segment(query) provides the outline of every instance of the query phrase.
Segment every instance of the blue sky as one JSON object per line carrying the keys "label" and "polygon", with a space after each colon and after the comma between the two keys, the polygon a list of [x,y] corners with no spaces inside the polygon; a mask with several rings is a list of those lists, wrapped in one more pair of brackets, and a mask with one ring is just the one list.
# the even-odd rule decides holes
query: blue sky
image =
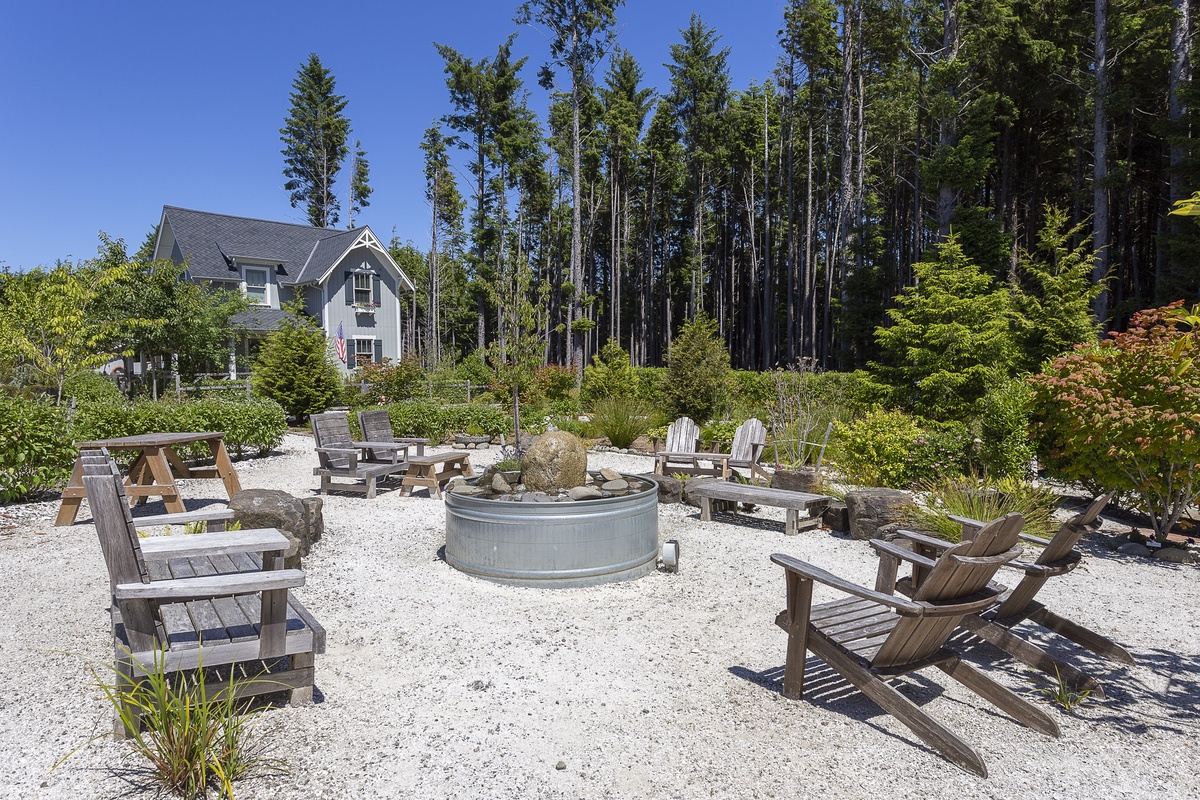
{"label": "blue sky", "polygon": [[[19,270],[95,256],[99,231],[124,239],[133,251],[159,219],[163,204],[276,220],[304,222],[303,209],[291,209],[284,191],[279,137],[297,68],[314,51],[337,78],[337,91],[346,96],[354,137],[362,140],[371,167],[372,203],[355,222],[370,225],[385,241],[393,235],[426,247],[428,226],[419,142],[425,129],[449,109],[442,62],[432,42],[447,43],[471,58],[490,57],[515,26],[511,21],[518,2],[397,2],[348,4],[254,0],[193,2],[5,1],[0,28],[0,264]],[[730,48],[730,74],[735,90],[768,79],[779,55],[777,36],[785,0],[662,2],[631,0],[618,13],[618,42],[641,62],[648,85],[666,91],[669,50],[694,11],[721,35],[720,44]],[[545,109],[545,93],[536,83],[536,69],[546,57],[546,43],[539,31],[521,28],[514,52],[531,57],[523,73],[534,109]],[[344,195],[344,179],[334,190]]]}

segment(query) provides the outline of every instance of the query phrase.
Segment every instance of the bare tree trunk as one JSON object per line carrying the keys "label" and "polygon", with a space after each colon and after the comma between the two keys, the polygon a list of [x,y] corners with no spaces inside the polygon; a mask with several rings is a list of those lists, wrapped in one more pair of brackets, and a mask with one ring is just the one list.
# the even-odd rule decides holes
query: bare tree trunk
{"label": "bare tree trunk", "polygon": [[[957,60],[961,42],[957,9],[959,0],[944,0],[943,6],[944,16],[944,25],[942,55],[943,62]],[[939,239],[943,240],[950,235],[951,220],[957,201],[955,187],[943,179],[938,189],[938,201],[937,210]],[[939,148],[950,148],[958,145],[957,109],[950,111],[950,115],[939,120]],[[950,91],[951,97],[955,96],[956,92]]]}
{"label": "bare tree trunk", "polygon": [[[843,28],[843,57],[841,91],[841,128],[840,177],[835,240],[838,248],[837,259],[842,308],[846,308],[848,297],[846,290],[847,279],[852,270],[850,258],[854,235],[853,214],[855,204],[853,175],[854,159],[854,90],[853,73],[855,58],[855,39],[854,26],[858,9],[848,3],[844,11]],[[839,350],[844,353],[848,352],[849,342],[842,337]]]}
{"label": "bare tree trunk", "polygon": [[1094,132],[1093,197],[1094,208],[1093,227],[1093,245],[1096,253],[1092,274],[1093,281],[1106,287],[1093,302],[1093,310],[1097,319],[1102,325],[1106,325],[1109,317],[1109,297],[1107,282],[1110,267],[1109,258],[1109,199],[1107,183],[1107,160],[1108,120],[1106,101],[1108,89],[1107,38],[1108,0],[1095,0],[1094,66],[1096,77]]}

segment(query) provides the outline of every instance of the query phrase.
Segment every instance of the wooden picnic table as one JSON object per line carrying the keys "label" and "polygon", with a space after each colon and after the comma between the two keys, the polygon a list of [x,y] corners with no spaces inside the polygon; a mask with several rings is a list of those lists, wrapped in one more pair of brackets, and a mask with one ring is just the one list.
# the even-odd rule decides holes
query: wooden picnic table
{"label": "wooden picnic table", "polygon": [[467,453],[455,452],[451,453],[410,456],[408,460],[408,469],[404,476],[401,486],[401,495],[409,496],[414,488],[429,487],[430,495],[440,497],[440,485],[457,476],[474,477],[474,471]]}
{"label": "wooden picnic table", "polygon": [[[712,521],[712,505],[714,500],[723,500],[735,503],[746,503],[777,507],[786,509],[785,535],[796,535],[800,530],[819,526],[821,522],[821,511],[832,501],[832,497],[724,481],[706,481],[690,490],[691,495],[701,500],[701,521]],[[810,515],[803,518],[799,516],[799,511],[805,511]]]}
{"label": "wooden picnic table", "polygon": [[[62,494],[62,501],[55,526],[71,525],[75,520],[86,493],[82,481],[83,469],[82,450],[105,448],[110,451],[138,451],[126,481],[126,494],[138,505],[146,503],[149,497],[161,496],[168,512],[181,513],[186,510],[178,492],[174,478],[220,478],[230,499],[241,490],[240,482],[223,442],[224,432],[186,432],[182,433],[156,433],[76,443],[81,454],[77,459],[69,482]],[[191,467],[176,453],[175,447],[201,442],[206,444],[214,460],[213,466]]]}

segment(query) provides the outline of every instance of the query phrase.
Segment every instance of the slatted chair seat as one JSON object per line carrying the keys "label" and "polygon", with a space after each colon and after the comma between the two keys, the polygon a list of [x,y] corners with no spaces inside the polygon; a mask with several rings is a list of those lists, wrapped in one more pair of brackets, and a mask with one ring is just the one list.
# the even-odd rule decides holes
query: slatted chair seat
{"label": "slatted chair seat", "polygon": [[[82,456],[84,484],[108,571],[112,596],[111,617],[116,671],[123,681],[135,682],[145,676],[145,669],[158,662],[166,672],[230,666],[239,682],[211,681],[206,684],[211,692],[233,690],[240,696],[290,691],[292,704],[311,702],[314,682],[314,657],[325,649],[325,631],[290,590],[304,585],[303,571],[283,568],[283,557],[291,542],[276,529],[218,531],[200,534],[142,537],[135,526],[118,468],[105,451],[85,451]],[[221,516],[208,511],[197,514],[172,514],[140,519],[143,525],[182,525],[200,518],[214,524]],[[114,726],[118,736],[127,735],[118,713]]]}
{"label": "slatted chair seat", "polygon": [[[1059,731],[1053,718],[964,661],[945,643],[965,615],[976,614],[996,603],[998,591],[989,581],[1001,565],[1014,559],[1022,552],[1016,544],[1022,522],[1020,514],[1014,514],[983,527],[976,540],[951,547],[935,562],[890,543],[872,539],[871,544],[880,554],[880,565],[873,591],[843,580],[829,572],[786,555],[774,554],[771,560],[785,568],[788,607],[776,617],[776,623],[789,634],[783,691],[786,697],[797,699],[803,694],[806,655],[809,650],[932,747],[959,766],[986,777],[986,764],[974,749],[889,684],[885,680],[934,665],[1022,723],[1054,737]],[[916,563],[928,572],[911,600],[894,594],[899,562]],[[849,597],[813,606],[811,600],[814,580],[844,591]]]}
{"label": "slatted chair seat", "polygon": [[[962,627],[1032,667],[1052,676],[1059,677],[1076,690],[1087,690],[1099,696],[1104,696],[1103,687],[1097,678],[1012,632],[1013,628],[1023,622],[1031,622],[1051,631],[1100,656],[1122,664],[1134,665],[1135,660],[1128,650],[1103,635],[1053,613],[1034,598],[1049,579],[1069,573],[1079,565],[1082,557],[1076,547],[1083,534],[1093,526],[1113,496],[1111,492],[1094,498],[1085,510],[1063,523],[1057,533],[1049,540],[1022,533],[1020,539],[1043,547],[1033,562],[1015,561],[1009,567],[1024,572],[1024,576],[1011,589],[996,583],[999,603],[981,614],[963,617]],[[929,557],[948,550],[951,544],[914,532],[901,530],[897,534],[900,540],[908,541],[916,553]],[[964,540],[970,540],[983,527],[984,523],[966,518],[954,517],[962,526]],[[897,589],[905,594],[913,594],[912,584],[902,582]]]}
{"label": "slatted chair seat", "polygon": [[[320,494],[328,494],[330,490],[349,491],[365,494],[367,499],[375,499],[377,483],[380,479],[404,473],[408,468],[408,461],[397,459],[393,451],[388,458],[377,461],[369,461],[362,445],[352,441],[348,417],[342,412],[329,412],[310,416],[319,463],[313,472],[321,478]],[[352,481],[351,483],[334,483],[334,478]]]}

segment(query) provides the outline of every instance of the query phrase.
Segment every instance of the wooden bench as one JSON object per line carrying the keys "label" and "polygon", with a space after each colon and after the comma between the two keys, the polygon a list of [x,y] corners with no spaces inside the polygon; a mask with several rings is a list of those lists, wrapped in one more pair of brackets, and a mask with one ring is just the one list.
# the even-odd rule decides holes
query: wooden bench
{"label": "wooden bench", "polygon": [[[785,535],[795,535],[801,530],[819,526],[821,522],[820,511],[832,501],[831,497],[731,482],[714,480],[702,483],[691,490],[691,495],[700,499],[701,521],[712,521],[713,500],[730,501],[734,503],[746,503],[783,508],[787,510]],[[801,519],[800,511],[804,511],[809,515]]]}
{"label": "wooden bench", "polygon": [[413,489],[423,487],[428,488],[431,496],[440,497],[440,486],[456,476],[471,477],[475,474],[468,455],[464,453],[451,453],[410,456],[408,460],[408,470],[404,476],[401,486],[402,495],[410,495]]}

